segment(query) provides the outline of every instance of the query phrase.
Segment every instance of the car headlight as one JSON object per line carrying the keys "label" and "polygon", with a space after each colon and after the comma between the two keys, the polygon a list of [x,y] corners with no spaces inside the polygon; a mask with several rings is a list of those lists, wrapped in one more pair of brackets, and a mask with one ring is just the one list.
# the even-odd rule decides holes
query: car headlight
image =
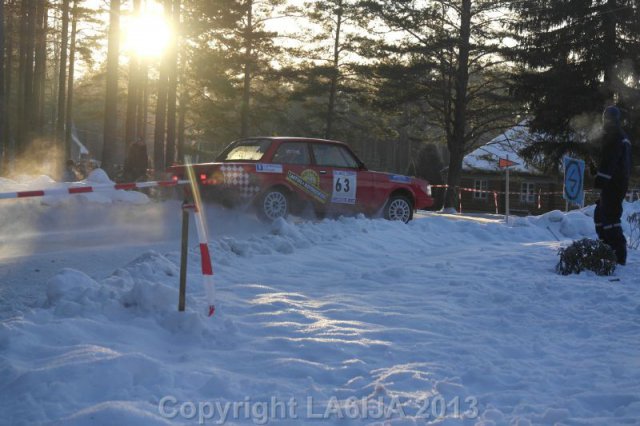
{"label": "car headlight", "polygon": [[432,195],[431,185],[427,182],[423,180],[417,180],[418,183],[420,187],[427,196],[431,197]]}

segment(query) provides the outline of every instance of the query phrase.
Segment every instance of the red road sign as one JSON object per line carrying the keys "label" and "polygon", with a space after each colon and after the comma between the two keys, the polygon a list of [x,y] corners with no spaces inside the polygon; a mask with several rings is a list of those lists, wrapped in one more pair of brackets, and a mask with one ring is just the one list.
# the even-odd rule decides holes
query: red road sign
{"label": "red road sign", "polygon": [[507,159],[499,158],[499,160],[498,164],[499,168],[504,168],[513,166],[519,164],[517,163]]}

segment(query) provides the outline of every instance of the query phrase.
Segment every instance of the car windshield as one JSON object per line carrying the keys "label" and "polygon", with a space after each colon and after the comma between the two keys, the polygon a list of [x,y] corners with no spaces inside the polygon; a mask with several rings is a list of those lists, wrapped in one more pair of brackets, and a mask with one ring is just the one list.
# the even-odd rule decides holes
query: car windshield
{"label": "car windshield", "polygon": [[267,139],[256,139],[254,140],[244,140],[233,144],[224,151],[217,159],[217,161],[260,161],[272,142]]}

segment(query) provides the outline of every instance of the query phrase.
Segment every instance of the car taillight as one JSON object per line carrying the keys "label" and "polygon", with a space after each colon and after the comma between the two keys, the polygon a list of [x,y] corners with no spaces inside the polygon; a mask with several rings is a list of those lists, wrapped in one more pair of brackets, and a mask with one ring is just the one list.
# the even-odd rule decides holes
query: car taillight
{"label": "car taillight", "polygon": [[173,175],[171,179],[173,182],[177,182],[179,179],[180,178],[176,175]]}
{"label": "car taillight", "polygon": [[205,182],[207,179],[207,175],[205,173],[201,173],[200,176],[200,180],[201,182]]}

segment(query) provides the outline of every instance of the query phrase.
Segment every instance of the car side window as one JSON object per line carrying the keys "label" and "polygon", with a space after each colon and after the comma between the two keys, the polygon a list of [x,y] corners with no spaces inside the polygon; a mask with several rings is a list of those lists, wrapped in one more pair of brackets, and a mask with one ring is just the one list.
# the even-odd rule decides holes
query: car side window
{"label": "car side window", "polygon": [[306,143],[298,142],[285,142],[280,145],[277,150],[272,159],[272,163],[283,164],[304,165],[308,165],[310,161],[309,151]]}
{"label": "car side window", "polygon": [[347,149],[340,145],[326,144],[313,144],[313,151],[317,166],[326,166],[348,168],[357,168],[359,167],[358,163]]}

